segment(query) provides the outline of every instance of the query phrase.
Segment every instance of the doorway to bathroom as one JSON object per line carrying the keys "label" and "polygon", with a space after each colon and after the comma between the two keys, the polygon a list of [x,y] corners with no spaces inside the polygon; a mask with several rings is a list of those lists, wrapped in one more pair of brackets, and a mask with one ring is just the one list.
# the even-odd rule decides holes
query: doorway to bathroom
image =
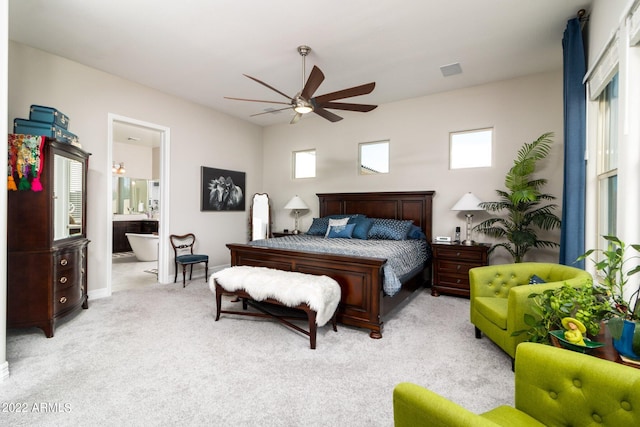
{"label": "doorway to bathroom", "polygon": [[110,257],[108,271],[111,276],[108,281],[109,293],[167,282],[167,247],[161,243],[167,240],[168,220],[168,198],[168,160],[169,128],[130,118],[109,114],[109,172],[111,176],[108,194],[108,222],[111,236],[108,240]]}

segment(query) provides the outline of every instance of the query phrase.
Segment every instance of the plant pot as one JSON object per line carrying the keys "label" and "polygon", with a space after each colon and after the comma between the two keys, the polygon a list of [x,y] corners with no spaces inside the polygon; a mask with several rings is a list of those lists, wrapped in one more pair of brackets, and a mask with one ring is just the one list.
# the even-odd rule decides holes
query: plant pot
{"label": "plant pot", "polygon": [[[610,319],[608,323],[613,340],[614,347],[623,359],[626,358],[635,361],[640,361],[640,327],[637,327],[638,323],[624,319],[622,323],[622,319]],[[622,329],[620,330],[620,325],[622,324]]]}

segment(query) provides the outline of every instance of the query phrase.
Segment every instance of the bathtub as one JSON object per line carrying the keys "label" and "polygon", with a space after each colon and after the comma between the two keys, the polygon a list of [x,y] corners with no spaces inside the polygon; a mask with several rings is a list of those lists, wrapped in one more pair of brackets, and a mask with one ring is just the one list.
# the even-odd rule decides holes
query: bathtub
{"label": "bathtub", "polygon": [[157,234],[148,234],[126,233],[125,234],[135,254],[136,258],[140,261],[156,261],[158,258],[158,250],[159,238]]}

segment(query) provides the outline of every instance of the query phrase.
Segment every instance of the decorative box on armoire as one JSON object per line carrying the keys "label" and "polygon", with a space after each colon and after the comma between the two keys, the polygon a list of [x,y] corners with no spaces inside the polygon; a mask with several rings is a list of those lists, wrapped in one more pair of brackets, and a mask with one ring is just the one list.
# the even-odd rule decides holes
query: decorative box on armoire
{"label": "decorative box on armoire", "polygon": [[[8,269],[7,296],[7,328],[40,327],[47,337],[52,337],[57,320],[82,308],[88,308],[87,287],[87,249],[89,241],[86,237],[86,180],[89,154],[73,145],[42,137],[9,134],[9,163],[7,229]],[[34,139],[41,142],[34,145]]]}

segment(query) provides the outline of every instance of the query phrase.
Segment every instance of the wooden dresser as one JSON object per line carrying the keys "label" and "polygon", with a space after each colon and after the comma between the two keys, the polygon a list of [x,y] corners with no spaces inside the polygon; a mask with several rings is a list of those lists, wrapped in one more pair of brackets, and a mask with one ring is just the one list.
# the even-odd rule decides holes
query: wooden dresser
{"label": "wooden dresser", "polygon": [[7,324],[8,328],[40,327],[47,337],[53,337],[56,320],[81,308],[88,308],[87,287],[87,249],[89,241],[86,237],[86,179],[89,154],[74,146],[47,139],[42,150],[42,172],[40,178],[42,191],[21,190],[8,192],[7,233],[8,258],[7,309]]}
{"label": "wooden dresser", "polygon": [[433,270],[432,295],[437,297],[441,294],[449,294],[469,297],[470,293],[468,272],[471,268],[488,265],[488,251],[491,246],[484,244],[478,244],[470,246],[452,243],[440,243],[432,242],[433,258]]}

